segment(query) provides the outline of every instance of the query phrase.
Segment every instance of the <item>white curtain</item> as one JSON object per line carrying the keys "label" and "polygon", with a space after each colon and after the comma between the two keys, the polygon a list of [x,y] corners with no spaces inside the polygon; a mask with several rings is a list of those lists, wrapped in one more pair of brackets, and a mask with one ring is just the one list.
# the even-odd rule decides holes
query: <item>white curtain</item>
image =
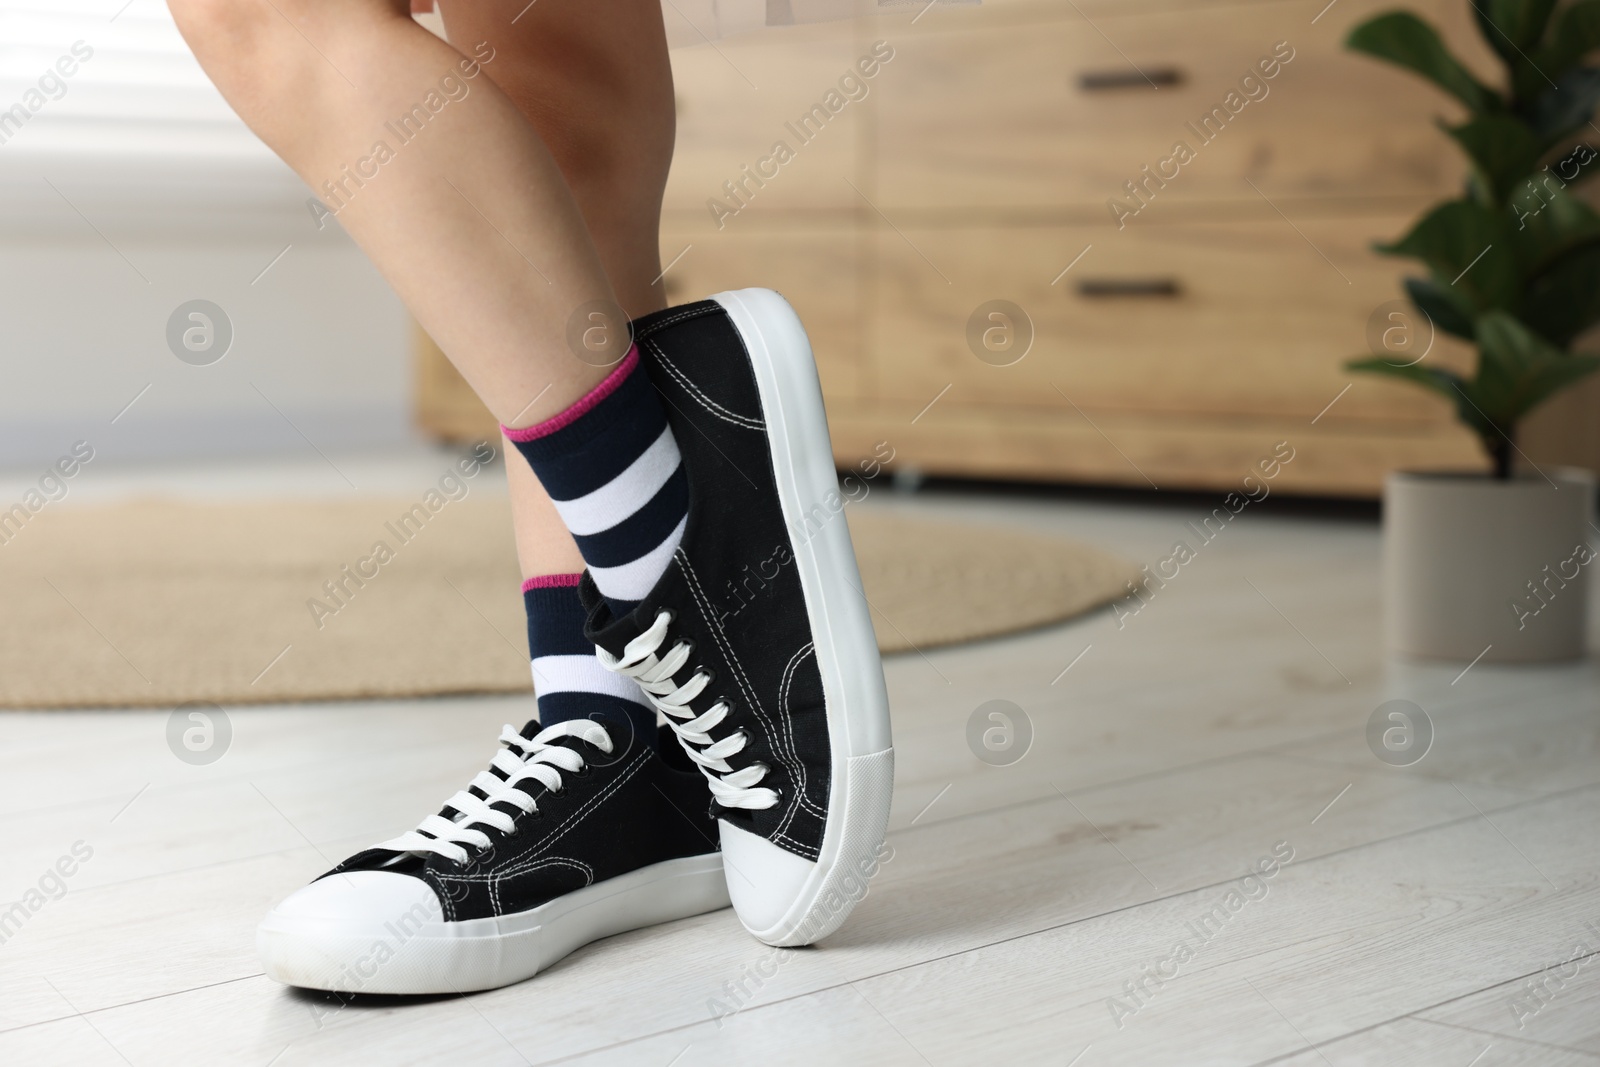
{"label": "white curtain", "polygon": [[145,155],[258,158],[267,150],[240,123],[204,75],[179,35],[163,0],[4,0],[0,0],[0,112],[22,106],[32,112],[25,125],[0,146],[0,163],[9,155],[88,155],[100,158]]}
{"label": "white curtain", "polygon": [[0,229],[51,231],[80,224],[79,210],[99,224],[157,230],[246,226],[301,210],[309,191],[240,121],[210,83],[178,33],[163,0],[0,0],[0,193],[7,207],[0,211]]}

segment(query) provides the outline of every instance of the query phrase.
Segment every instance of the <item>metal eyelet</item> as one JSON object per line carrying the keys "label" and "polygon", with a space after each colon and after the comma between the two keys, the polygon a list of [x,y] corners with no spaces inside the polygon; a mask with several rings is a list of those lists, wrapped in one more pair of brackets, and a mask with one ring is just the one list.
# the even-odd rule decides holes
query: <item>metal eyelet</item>
{"label": "metal eyelet", "polygon": [[693,676],[698,677],[703,676],[706,680],[705,684],[708,686],[714,683],[718,675],[713,667],[699,666],[694,671]]}
{"label": "metal eyelet", "polygon": [[592,765],[586,761],[579,770],[567,772],[571,777],[580,779],[589,777],[592,772]]}
{"label": "metal eyelet", "polygon": [[675,623],[677,619],[677,612],[671,608],[662,608],[657,611],[657,620],[663,614],[667,616],[667,623],[669,627]]}

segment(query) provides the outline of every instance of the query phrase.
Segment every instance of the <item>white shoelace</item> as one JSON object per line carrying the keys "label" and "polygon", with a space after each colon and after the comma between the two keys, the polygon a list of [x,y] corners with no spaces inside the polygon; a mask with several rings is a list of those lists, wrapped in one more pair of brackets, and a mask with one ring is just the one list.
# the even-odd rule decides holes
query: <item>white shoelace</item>
{"label": "white shoelace", "polygon": [[726,760],[745,748],[749,737],[742,729],[714,743],[709,732],[725,720],[731,709],[722,699],[698,716],[688,705],[702,693],[712,678],[698,670],[681,687],[671,679],[687,662],[693,645],[680,639],[664,656],[657,656],[674,616],[668,611],[659,611],[652,626],[629,642],[619,658],[596,646],[597,657],[605,668],[635,678],[652,704],[664,714],[686,752],[708,780],[712,794],[723,806],[750,809],[765,809],[777,805],[779,798],[774,789],[757,786],[771,768],[758,762],[735,771]]}
{"label": "white shoelace", "polygon": [[485,825],[510,833],[514,828],[514,817],[491,806],[496,803],[509,803],[525,814],[539,810],[533,796],[517,786],[528,781],[539,781],[551,794],[563,791],[561,772],[580,773],[586,765],[583,756],[572,748],[552,743],[560,737],[579,737],[606,753],[612,752],[612,742],[604,727],[586,718],[560,722],[542,730],[531,739],[523,737],[512,725],[504,725],[499,740],[503,745],[490,764],[507,776],[503,780],[486,770],[479,773],[469,784],[485,794],[482,798],[465,789],[457,793],[444,804],[458,813],[454,820],[433,813],[415,828],[376,847],[400,852],[437,854],[460,864],[469,858],[468,846],[482,850],[491,844],[489,836],[474,826]]}

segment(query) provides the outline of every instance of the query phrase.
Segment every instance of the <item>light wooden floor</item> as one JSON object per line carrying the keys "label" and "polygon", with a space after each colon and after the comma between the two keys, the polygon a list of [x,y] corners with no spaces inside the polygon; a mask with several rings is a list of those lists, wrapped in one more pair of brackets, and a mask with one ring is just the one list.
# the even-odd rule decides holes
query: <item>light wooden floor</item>
{"label": "light wooden floor", "polygon": [[[646,1064],[1011,1064],[1562,1065],[1600,1062],[1600,673],[1595,662],[1554,669],[1398,665],[1379,654],[1376,525],[1246,512],[1123,630],[1106,614],[1016,638],[889,661],[899,766],[889,860],[849,925],[819,948],[772,955],[723,912],[615,938],[582,950],[528,984],[467,998],[339,1004],[286,990],[259,974],[252,929],[270,903],[350,852],[411,825],[487,762],[499,724],[527,717],[526,700],[492,699],[235,710],[231,751],[211,767],[186,766],[166,749],[164,712],[0,713],[0,804],[5,832],[0,901],[17,897],[80,839],[94,855],[0,952],[0,1064]],[[1149,562],[1165,554],[1202,510],[881,493],[866,503],[1060,530]],[[1274,846],[1294,858],[1206,942],[1118,1022],[1112,1000],[1159,963]],[[1407,771],[1380,764],[1363,740],[1369,713],[1390,697],[1412,698],[1431,714],[1437,737],[1427,758]],[[969,713],[994,697],[1018,703],[1036,731],[1031,751],[1009,768],[979,763],[964,740]],[[1520,998],[1547,967],[1545,1003]],[[711,1004],[745,1005],[717,1023]]]}

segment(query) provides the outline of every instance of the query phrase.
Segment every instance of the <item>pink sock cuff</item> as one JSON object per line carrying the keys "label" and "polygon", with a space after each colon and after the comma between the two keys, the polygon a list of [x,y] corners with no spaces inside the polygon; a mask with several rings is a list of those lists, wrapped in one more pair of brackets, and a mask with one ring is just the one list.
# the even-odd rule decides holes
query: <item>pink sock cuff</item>
{"label": "pink sock cuff", "polygon": [[634,344],[619,365],[600,383],[570,407],[549,419],[525,428],[515,429],[501,425],[502,432],[513,442],[527,442],[548,436],[573,423],[608,397],[623,383],[639,364],[638,348]]}
{"label": "pink sock cuff", "polygon": [[524,581],[521,588],[524,593],[535,589],[550,588],[576,587],[580,584],[581,572],[572,574],[562,574],[542,575],[529,578]]}

